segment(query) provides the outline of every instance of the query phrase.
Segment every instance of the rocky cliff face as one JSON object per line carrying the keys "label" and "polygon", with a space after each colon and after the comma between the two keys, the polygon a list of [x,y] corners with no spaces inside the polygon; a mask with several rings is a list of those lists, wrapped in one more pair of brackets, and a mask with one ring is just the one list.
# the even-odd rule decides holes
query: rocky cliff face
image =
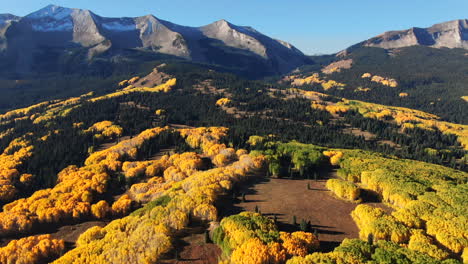
{"label": "rocky cliff face", "polygon": [[429,28],[412,28],[407,30],[397,31],[391,31],[370,39],[364,42],[364,46],[377,47],[388,49],[400,48],[417,45],[422,45],[436,48],[440,48],[444,47],[449,48],[459,48],[468,49],[468,20],[464,19],[462,20],[458,20],[437,24]]}
{"label": "rocky cliff face", "polygon": [[[270,71],[280,73],[289,71],[307,62],[307,57],[289,43],[272,39],[248,27],[237,26],[223,20],[201,27],[189,27],[177,25],[167,21],[161,20],[152,15],[133,18],[108,18],[99,16],[88,10],[74,9],[50,5],[38,11],[21,18],[10,15],[0,15],[0,51],[15,62],[18,72],[27,72],[34,63],[36,54],[48,49],[52,49],[66,53],[70,50],[80,48],[86,50],[86,59],[90,59],[101,54],[110,53],[115,55],[124,50],[133,49],[170,55],[198,62],[224,64],[240,57],[249,57],[244,59],[239,59],[239,64],[256,62],[271,68]],[[240,68],[244,65],[235,65]]]}

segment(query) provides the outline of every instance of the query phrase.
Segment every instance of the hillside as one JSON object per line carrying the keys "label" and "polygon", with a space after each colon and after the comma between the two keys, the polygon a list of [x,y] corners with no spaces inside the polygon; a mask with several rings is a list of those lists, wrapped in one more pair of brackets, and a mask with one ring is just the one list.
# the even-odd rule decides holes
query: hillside
{"label": "hillside", "polygon": [[[294,263],[300,259],[353,258],[339,254],[342,247],[356,247],[357,252],[363,249],[358,244],[368,240],[370,231],[374,237],[367,250],[378,252],[384,249],[390,252],[403,250],[398,244],[410,243],[403,258],[439,263],[446,259],[455,263],[462,258],[464,242],[459,233],[465,214],[459,206],[464,200],[463,186],[468,178],[466,166],[465,134],[459,135],[449,130],[428,129],[415,123],[412,128],[384,117],[384,112],[412,114],[414,118],[436,118],[422,112],[351,101],[300,89],[287,89],[258,81],[247,81],[234,76],[183,64],[157,66],[150,74],[119,81],[114,92],[99,94],[90,93],[68,99],[49,101],[0,115],[1,182],[3,210],[0,214],[1,231],[0,260],[23,259],[29,263],[47,260],[56,263],[87,263],[85,256],[107,263],[147,261],[169,263],[180,256],[191,258],[198,251],[205,252],[201,259],[250,259],[252,247],[258,248],[260,258],[270,258],[277,253],[275,263]],[[313,216],[294,213],[294,223],[283,217],[270,218],[258,213],[237,213],[236,204],[251,198],[249,188],[258,188],[258,180],[274,187],[275,178],[304,181],[312,200],[320,199],[350,211],[357,227],[330,222],[324,218],[317,222]],[[423,212],[411,211],[414,203],[424,203],[429,195],[436,195],[452,207],[439,204],[428,210],[439,211],[443,218],[429,218]],[[360,240],[344,240],[343,245],[318,224],[335,225],[342,230],[359,230]],[[31,255],[29,260],[15,253],[25,242],[30,246],[21,248],[26,252],[47,243],[40,255]],[[276,214],[276,206],[258,202],[255,211]],[[232,224],[245,232],[246,239],[233,243]],[[248,228],[264,224],[268,225],[260,229],[269,234],[251,233]],[[454,223],[444,235],[439,231],[447,222]],[[371,202],[380,209],[354,203],[363,201]],[[322,214],[331,216],[342,211],[323,210]],[[64,230],[80,230],[72,236],[64,236]],[[427,229],[416,232],[422,221],[427,222]],[[328,188],[331,192],[315,191],[314,188]],[[358,239],[358,235],[343,235],[347,238]],[[381,227],[377,219],[388,219]],[[375,213],[385,218],[371,218]],[[360,217],[370,217],[365,224]],[[368,260],[382,257],[377,254]],[[458,126],[444,122],[444,126]],[[449,198],[448,193],[458,198]],[[455,169],[431,163],[438,163]]]}
{"label": "hillside", "polygon": [[[468,63],[467,51],[463,49],[449,49],[443,48],[439,49],[422,46],[416,46],[394,49],[374,48],[355,46],[336,56],[319,58],[312,58],[318,61],[323,59],[322,68],[313,70],[322,74],[322,69],[337,69],[336,65],[344,61],[352,62],[349,67],[324,74],[332,79],[347,85],[345,89],[331,89],[326,92],[337,96],[389,105],[413,108],[437,115],[448,121],[467,124],[468,103],[462,98],[466,93]],[[396,80],[397,85],[393,87],[371,80],[372,75]],[[371,74],[371,78],[362,78],[365,73]],[[303,74],[310,75],[310,70],[304,69]],[[324,91],[320,88],[315,91]]]}
{"label": "hillside", "polygon": [[270,38],[247,26],[238,26],[224,20],[200,27],[179,26],[151,15],[132,18],[110,18],[99,16],[88,10],[66,8],[52,5],[23,17],[0,13],[0,204],[0,263],[107,264],[372,264],[380,263],[459,264],[468,262],[468,119],[466,21],[448,22],[428,28],[386,33],[353,46],[338,54],[308,57],[288,43]]}

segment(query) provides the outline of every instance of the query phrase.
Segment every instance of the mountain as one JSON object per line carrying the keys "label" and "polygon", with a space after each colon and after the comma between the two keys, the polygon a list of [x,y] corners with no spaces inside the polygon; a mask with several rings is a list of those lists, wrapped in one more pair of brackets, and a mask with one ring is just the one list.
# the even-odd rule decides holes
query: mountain
{"label": "mountain", "polygon": [[468,19],[461,19],[452,21],[436,24],[428,28],[420,28],[414,27],[408,30],[394,31],[390,31],[370,39],[363,43],[364,46],[373,47],[378,47],[388,49],[400,48],[405,47],[418,45],[439,48],[459,48],[468,49]]}
{"label": "mountain", "polygon": [[143,54],[160,54],[191,61],[218,65],[224,67],[245,70],[257,69],[261,75],[275,74],[287,72],[310,61],[303,53],[290,44],[279,40],[272,39],[249,27],[237,26],[223,20],[201,27],[191,27],[183,26],[159,19],[153,15],[131,18],[113,18],[101,17],[88,10],[67,8],[51,5],[21,18],[10,15],[0,15],[0,37],[1,41],[0,51],[8,62],[14,63],[14,72],[23,74],[34,72],[40,60],[47,55],[49,61],[62,62],[67,55],[79,53],[82,59],[88,61],[98,58],[105,58],[110,61],[121,56],[125,57],[128,52]]}
{"label": "mountain", "polygon": [[[344,89],[329,89],[327,93],[344,98],[360,100],[381,104],[404,107],[421,110],[437,115],[443,119],[452,122],[468,124],[468,104],[465,99],[467,95],[468,69],[468,19],[461,19],[437,24],[427,28],[415,28],[399,31],[391,31],[358,43],[336,54],[310,57],[316,64],[301,67],[299,72],[307,76],[315,72],[346,85]],[[385,80],[394,80],[395,84],[391,86],[373,80],[364,76],[376,76]],[[319,86],[318,91],[324,91]]]}
{"label": "mountain", "polygon": [[0,14],[0,51],[6,49],[6,42],[5,33],[7,29],[11,24],[11,23],[20,19],[20,18],[11,14]]}

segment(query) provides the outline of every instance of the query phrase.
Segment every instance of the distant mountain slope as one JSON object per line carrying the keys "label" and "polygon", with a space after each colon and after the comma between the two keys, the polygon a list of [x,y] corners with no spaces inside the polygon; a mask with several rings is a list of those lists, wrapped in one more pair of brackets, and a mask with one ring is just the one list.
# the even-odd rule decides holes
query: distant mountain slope
{"label": "distant mountain slope", "polygon": [[[331,89],[328,93],[347,98],[362,100],[383,104],[413,108],[436,114],[446,120],[459,123],[468,124],[468,103],[463,98],[468,95],[468,20],[462,19],[437,24],[428,28],[413,28],[408,30],[390,31],[365,41],[356,44],[334,55],[311,57],[318,65],[306,66],[302,68],[302,73],[315,72],[320,71],[332,79],[347,85],[345,89]],[[390,87],[373,81],[369,78],[362,78],[365,73],[395,80],[397,85]]]}
{"label": "distant mountain slope", "polygon": [[250,69],[255,66],[260,75],[284,73],[311,61],[304,54],[290,44],[270,38],[249,27],[236,26],[224,20],[218,21],[204,27],[189,27],[177,25],[167,21],[161,20],[152,15],[133,18],[108,18],[97,15],[88,10],[67,8],[51,5],[21,18],[9,15],[0,15],[0,50],[7,62],[14,65],[14,73],[26,74],[35,71],[39,59],[46,54],[54,53],[48,60],[55,60],[57,64],[63,62],[63,58],[70,54],[79,52],[84,60],[89,60],[104,57],[111,62],[113,57],[125,55],[125,50],[132,50],[141,54],[152,52],[203,63],[215,64],[229,68]]}
{"label": "distant mountain slope", "polygon": [[420,28],[414,27],[408,30],[390,31],[376,37],[370,39],[364,42],[364,46],[385,48],[388,49],[399,48],[418,45],[440,48],[444,47],[449,48],[461,48],[468,49],[468,19],[461,19],[459,20],[455,20],[434,25],[428,28]]}
{"label": "distant mountain slope", "polygon": [[[467,51],[463,49],[439,49],[422,46],[414,46],[396,49],[386,49],[371,47],[354,46],[334,57],[311,58],[316,61],[322,61],[322,68],[331,65],[340,65],[336,62],[352,61],[351,67],[347,69],[342,68],[327,75],[321,72],[320,74],[347,85],[342,89],[331,89],[326,92],[344,98],[360,100],[382,104],[412,108],[421,110],[438,115],[444,119],[452,122],[468,124],[468,103],[462,97],[468,95],[468,60]],[[394,79],[397,84],[395,88],[373,81],[369,78],[362,78],[365,73],[390,79]],[[306,68],[301,72],[305,73],[318,70]],[[317,91],[322,91],[322,87],[317,87]]]}

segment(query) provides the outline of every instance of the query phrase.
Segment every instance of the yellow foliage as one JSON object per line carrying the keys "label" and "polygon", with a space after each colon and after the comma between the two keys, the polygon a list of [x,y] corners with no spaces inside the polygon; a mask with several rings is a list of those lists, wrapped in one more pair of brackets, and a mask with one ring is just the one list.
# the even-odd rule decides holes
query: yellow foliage
{"label": "yellow foliage", "polygon": [[137,82],[139,79],[140,81],[140,77],[138,76],[134,76],[136,77],[132,77],[129,81],[128,79],[128,84],[133,84]]}
{"label": "yellow foliage", "polygon": [[135,88],[132,86],[126,88],[120,91],[94,98],[88,100],[91,102],[94,102],[103,100],[111,98],[118,97],[128,94],[139,92],[152,92],[157,93],[162,92],[166,93],[172,90],[172,89],[176,84],[176,79],[174,78],[169,80],[165,83],[152,88],[146,87],[141,87]]}
{"label": "yellow foliage", "polygon": [[233,251],[231,258],[231,263],[242,264],[267,264],[271,263],[270,258],[268,246],[263,244],[259,239],[253,238],[244,243],[239,247]]}
{"label": "yellow foliage", "polygon": [[112,204],[112,212],[116,215],[126,215],[130,212],[132,208],[133,202],[127,194],[123,195],[116,201]]}
{"label": "yellow foliage", "polygon": [[121,87],[128,85],[129,80],[128,82],[128,80],[124,80],[120,82],[117,84]]}
{"label": "yellow foliage", "polygon": [[[324,108],[330,113],[335,114],[342,112],[346,112],[349,110],[354,110],[365,117],[384,120],[390,118],[405,129],[417,127],[424,129],[430,130],[434,128],[445,134],[452,134],[457,136],[458,140],[465,149],[468,150],[468,125],[463,125],[441,121],[440,121],[438,116],[417,110],[402,107],[388,106],[354,100],[349,100],[343,99],[342,101],[335,104],[328,105]],[[323,107],[323,106],[312,103],[313,108]]]}
{"label": "yellow foliage", "polygon": [[323,82],[323,80],[321,80],[318,73],[314,73],[314,74],[310,76],[303,79],[300,78],[294,79],[295,80],[291,83],[296,86],[301,86],[307,84],[307,85],[312,84],[319,84]]}
{"label": "yellow foliage", "polygon": [[77,238],[76,244],[78,247],[83,246],[90,243],[94,240],[101,239],[103,236],[102,229],[103,228],[99,226],[95,226],[88,229]]}
{"label": "yellow foliage", "polygon": [[[157,263],[161,255],[168,252],[171,247],[170,231],[183,229],[188,223],[188,215],[212,220],[216,219],[216,209],[213,202],[235,181],[242,180],[247,174],[255,172],[262,165],[264,160],[262,156],[254,158],[248,155],[242,155],[239,160],[225,166],[204,171],[198,170],[200,165],[200,156],[192,152],[180,154],[175,154],[170,157],[162,157],[164,165],[170,164],[166,171],[175,168],[187,176],[179,182],[166,181],[161,177],[154,177],[145,183],[141,183],[132,186],[129,195],[125,195],[112,205],[113,211],[124,212],[133,198],[138,195],[136,189],[148,190],[150,185],[153,184],[158,195],[153,198],[165,197],[170,199],[165,205],[148,205],[126,217],[113,221],[104,228],[93,228],[83,234],[80,238],[75,248],[53,263],[59,264],[66,263]],[[191,144],[213,146],[220,139],[226,130],[217,128],[184,130],[184,136]],[[279,251],[275,257],[281,258]],[[102,162],[102,158],[93,161]],[[131,167],[128,163],[125,168]]]}
{"label": "yellow foliage", "polygon": [[328,150],[323,152],[324,155],[330,158],[330,164],[334,166],[339,165],[339,162],[340,160],[343,156],[344,155],[343,152],[339,151],[334,151]]}
{"label": "yellow foliage", "polygon": [[166,110],[162,109],[157,109],[155,112],[156,115],[160,116],[165,114],[166,112]]}
{"label": "yellow foliage", "polygon": [[4,151],[0,156],[0,202],[8,202],[14,199],[17,193],[17,186],[21,185],[26,187],[33,183],[34,177],[30,174],[21,174],[18,170],[23,164],[26,161],[33,155],[33,148],[30,141],[26,140],[26,136],[14,139],[10,143],[4,150]]}
{"label": "yellow foliage", "polygon": [[326,91],[332,88],[338,87],[342,87],[346,86],[345,84],[337,82],[333,80],[328,80],[330,81],[325,81],[321,83],[323,89]]}
{"label": "yellow foliage", "polygon": [[341,198],[344,199],[351,201],[355,201],[359,199],[360,193],[360,189],[354,184],[350,182],[339,179],[329,179],[326,184],[326,188],[331,191],[336,195]]}
{"label": "yellow foliage", "polygon": [[399,92],[399,97],[405,97],[409,96],[409,94],[404,92],[400,93]]}
{"label": "yellow foliage", "polygon": [[217,209],[213,205],[207,204],[201,204],[195,208],[193,213],[194,215],[195,216],[200,218],[203,220],[216,221],[217,217]]}
{"label": "yellow foliage", "polygon": [[360,234],[361,239],[367,239],[370,233],[373,235],[374,239],[379,240],[387,240],[392,241],[396,243],[403,243],[409,240],[410,233],[408,228],[404,225],[399,222],[393,217],[386,214],[383,210],[379,208],[375,208],[371,206],[362,204],[357,206],[351,214],[352,218],[356,223],[360,230],[359,234]]}
{"label": "yellow foliage", "polygon": [[413,233],[410,238],[408,246],[409,249],[423,253],[424,253],[434,258],[441,260],[443,260],[449,257],[449,253],[443,250],[438,248],[437,246],[433,244],[433,240],[429,237],[424,234],[422,230],[414,230]]}
{"label": "yellow foliage", "polygon": [[218,100],[217,99],[216,105],[219,106],[225,106],[227,105],[232,101],[228,98],[222,98]]}
{"label": "yellow foliage", "polygon": [[327,105],[324,109],[333,114],[345,113],[350,110],[350,107],[343,105],[335,104],[337,105]]}
{"label": "yellow foliage", "polygon": [[4,247],[0,248],[0,263],[10,264],[8,263],[28,264],[41,263],[50,258],[54,258],[60,256],[65,249],[65,244],[63,240],[54,239],[49,235],[42,235],[27,237],[17,240],[13,240]]}
{"label": "yellow foliage", "polygon": [[280,232],[280,238],[283,242],[282,245],[286,250],[287,254],[290,256],[300,256],[304,257],[313,250],[318,249],[319,245],[318,239],[311,233],[299,231],[300,232],[288,233],[284,232]]}
{"label": "yellow foliage", "polygon": [[397,81],[394,79],[383,77],[376,75],[375,75],[371,77],[371,81],[374,82],[382,84],[386,86],[393,87],[397,87],[398,85]]}
{"label": "yellow foliage", "polygon": [[367,92],[372,90],[369,88],[358,87],[358,88],[353,91],[356,92]]}
{"label": "yellow foliage", "polygon": [[83,132],[87,133],[91,133],[95,134],[95,137],[98,138],[102,136],[103,137],[108,138],[110,139],[115,137],[119,137],[122,135],[123,131],[122,127],[118,126],[119,125],[114,125],[114,123],[110,121],[103,121],[94,124],[86,130]]}
{"label": "yellow foliage", "polygon": [[101,219],[105,218],[110,211],[111,209],[109,205],[106,201],[102,200],[97,203],[92,205],[91,208],[91,212],[95,218],[100,219]]}
{"label": "yellow foliage", "polygon": [[371,78],[372,76],[373,75],[369,73],[365,73],[360,77],[363,78]]}

